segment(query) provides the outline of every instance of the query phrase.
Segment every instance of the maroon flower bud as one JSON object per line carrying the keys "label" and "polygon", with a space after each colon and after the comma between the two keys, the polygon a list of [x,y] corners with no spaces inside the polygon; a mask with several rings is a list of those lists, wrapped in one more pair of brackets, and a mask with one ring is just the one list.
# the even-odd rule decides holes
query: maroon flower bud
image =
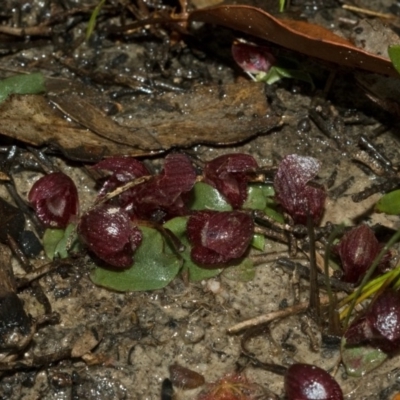
{"label": "maroon flower bud", "polygon": [[216,158],[213,160],[207,163],[204,169],[204,181],[217,189],[234,208],[240,208],[243,204],[247,197],[247,184],[249,180],[249,175],[257,169],[258,165],[256,161],[252,156],[245,154],[228,154]]}
{"label": "maroon flower bud", "polygon": [[166,156],[163,172],[149,181],[139,185],[123,193],[120,197],[120,205],[131,214],[139,218],[153,220],[161,222],[173,217],[187,213],[186,206],[182,196],[191,190],[196,180],[196,173],[189,159],[186,155],[178,153],[173,153]]}
{"label": "maroon flower bud", "polygon": [[59,172],[55,172],[44,176],[34,183],[28,195],[28,200],[34,209],[39,219],[45,227],[58,228],[64,228],[77,217],[79,210],[79,202],[77,189],[72,179],[63,173]]}
{"label": "maroon flower bud", "polygon": [[132,157],[115,156],[103,160],[91,167],[96,170],[108,171],[111,174],[105,181],[99,192],[100,197],[101,196],[128,182],[145,175],[151,175],[143,163]]}
{"label": "maroon flower bud", "polygon": [[187,236],[192,245],[191,257],[194,262],[210,268],[217,268],[222,264],[235,259],[241,258],[247,250],[253,236],[254,223],[249,214],[239,211],[226,212],[206,211],[200,211],[195,213],[189,218],[187,226]]}
{"label": "maroon flower bud", "polygon": [[379,253],[381,249],[381,247],[373,231],[367,225],[363,224],[352,229],[345,234],[338,245],[335,246],[334,251],[337,252],[341,260],[344,273],[342,279],[347,282],[356,283],[360,281]]}
{"label": "maroon flower bud", "polygon": [[258,46],[249,44],[241,43],[234,43],[232,46],[232,54],[235,61],[245,72],[256,74],[262,72],[268,72],[272,66],[276,63],[276,59],[271,53],[269,48],[264,46]]}
{"label": "maroon flower bud", "polygon": [[129,267],[133,264],[133,255],[136,249],[140,245],[142,238],[142,234],[138,227],[133,224],[130,219],[128,214],[120,208],[110,205],[104,204],[83,215],[78,226],[78,232],[82,241],[88,248],[92,252],[101,259],[112,266],[124,268]]}
{"label": "maroon flower bud", "polygon": [[386,289],[375,301],[367,311],[364,316],[354,321],[349,327],[345,334],[346,343],[355,345],[358,344],[367,343],[389,354],[397,351],[400,347],[400,292],[393,289]]}
{"label": "maroon flower bud", "polygon": [[284,380],[285,392],[288,400],[343,400],[343,394],[341,388],[331,375],[324,370],[316,366],[298,363],[300,364],[294,364],[287,369]]}
{"label": "maroon flower bud", "polygon": [[204,376],[194,371],[182,366],[177,364],[172,364],[174,365],[169,366],[170,377],[171,381],[175,387],[178,387],[184,389],[193,389],[203,385],[205,382]]}
{"label": "maroon flower bud", "polygon": [[325,191],[320,188],[315,187],[308,184],[316,175],[319,169],[319,162],[315,158],[309,157],[305,157],[294,154],[286,156],[280,163],[274,179],[274,188],[276,192],[276,198],[296,223],[303,224],[307,224],[308,213],[316,226],[321,219],[323,214],[326,195]]}

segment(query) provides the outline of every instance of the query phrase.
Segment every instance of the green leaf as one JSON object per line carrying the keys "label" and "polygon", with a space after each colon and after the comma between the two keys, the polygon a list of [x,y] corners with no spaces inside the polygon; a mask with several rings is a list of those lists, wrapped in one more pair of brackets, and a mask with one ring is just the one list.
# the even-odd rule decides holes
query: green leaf
{"label": "green leaf", "polygon": [[71,251],[77,251],[79,246],[78,245],[76,227],[74,224],[69,224],[65,230],[59,229],[47,229],[44,234],[43,239],[43,244],[46,255],[49,259],[54,259],[55,257],[66,258],[68,257]]}
{"label": "green leaf", "polygon": [[400,190],[395,190],[382,196],[380,200],[376,203],[375,209],[379,212],[381,212],[392,215],[399,215],[400,213]]}
{"label": "green leaf", "polygon": [[257,249],[257,250],[264,251],[265,245],[265,236],[261,234],[254,234],[251,242],[251,246]]}
{"label": "green leaf", "polygon": [[220,193],[218,190],[207,184],[203,182],[197,182],[194,186],[192,191],[193,199],[189,207],[193,210],[204,210],[227,211],[231,211],[232,207],[231,206]]}
{"label": "green leaf", "polygon": [[231,280],[243,282],[248,282],[254,279],[255,273],[255,269],[252,261],[248,258],[242,260],[239,264],[228,267],[223,270],[223,276]]}
{"label": "green leaf", "polygon": [[274,191],[272,187],[267,185],[249,185],[247,191],[248,193],[247,198],[242,208],[244,209],[263,210],[266,208],[267,202],[267,198],[274,196]]}
{"label": "green leaf", "polygon": [[270,85],[284,78],[294,79],[308,83],[314,88],[314,84],[310,74],[304,70],[298,69],[285,68],[277,66],[273,66],[267,73],[260,73],[255,76],[256,81],[260,81],[265,82]]}
{"label": "green leaf", "polygon": [[279,12],[283,12],[285,7],[285,0],[279,0]]}
{"label": "green leaf", "polygon": [[46,229],[46,230],[43,236],[43,245],[46,256],[50,259],[54,259],[56,253],[56,249],[60,241],[63,239],[64,235],[64,230],[60,229]]}
{"label": "green leaf", "polygon": [[393,45],[388,47],[388,54],[391,61],[395,69],[400,73],[400,45]]}
{"label": "green leaf", "polygon": [[104,5],[106,0],[101,0],[92,13],[90,18],[86,32],[86,40],[88,40],[92,34],[94,30],[96,23],[97,18],[99,13],[101,9]]}
{"label": "green leaf", "polygon": [[378,367],[388,358],[388,355],[380,350],[368,345],[350,346],[346,345],[346,340],[343,336],[341,344],[341,349],[342,361],[345,366],[348,375],[356,377],[361,377]]}
{"label": "green leaf", "polygon": [[142,243],[138,248],[134,256],[134,262],[133,266],[125,270],[114,270],[98,267],[93,270],[91,274],[91,278],[94,283],[101,286],[118,291],[143,291],[159,289],[168,285],[175,277],[178,273],[182,265],[182,259],[172,251],[170,247],[166,245],[164,237],[155,229],[142,226],[140,228],[143,235]]}
{"label": "green leaf", "polygon": [[[278,222],[283,223],[285,222],[283,215],[277,211],[273,207],[269,206],[268,206],[264,209],[264,213],[270,217],[274,219]],[[271,203],[271,205],[275,205],[275,203]]]}
{"label": "green leaf", "polygon": [[0,81],[0,102],[3,102],[11,94],[36,94],[40,93],[45,92],[45,88],[44,77],[42,73],[34,73],[30,74],[17,75],[7,78]]}
{"label": "green leaf", "polygon": [[191,246],[187,238],[186,233],[186,228],[188,217],[177,217],[170,220],[164,224],[164,227],[172,231],[180,240],[185,247],[185,250],[180,254],[184,261],[183,268],[187,270],[189,274],[189,279],[192,281],[199,281],[213,277],[219,275],[223,269],[209,269],[203,268],[192,261],[190,255],[191,250]]}

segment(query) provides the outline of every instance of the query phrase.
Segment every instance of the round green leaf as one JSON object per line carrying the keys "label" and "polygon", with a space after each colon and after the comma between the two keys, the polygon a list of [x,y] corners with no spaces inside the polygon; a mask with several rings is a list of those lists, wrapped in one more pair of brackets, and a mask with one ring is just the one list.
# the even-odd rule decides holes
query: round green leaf
{"label": "round green leaf", "polygon": [[33,73],[29,74],[25,74],[17,75],[4,79],[0,81],[0,102],[4,101],[10,94],[36,94],[40,93],[45,92],[45,84],[44,77],[42,73]]}
{"label": "round green leaf", "polygon": [[121,270],[114,270],[98,267],[93,270],[91,274],[91,278],[94,283],[101,286],[118,291],[143,291],[159,289],[168,285],[175,277],[178,273],[182,265],[182,259],[171,250],[165,243],[165,239],[157,230],[146,227],[140,227],[143,234],[142,242],[134,256],[134,264],[129,269]]}
{"label": "round green leaf", "polygon": [[46,256],[50,259],[54,259],[56,252],[56,250],[57,246],[64,236],[64,230],[60,229],[46,229],[46,230],[43,236],[43,245]]}
{"label": "round green leaf", "polygon": [[242,208],[244,209],[263,210],[266,206],[267,202],[266,200],[266,196],[262,186],[260,185],[250,185],[248,188],[248,193],[247,198]]}
{"label": "round green leaf", "polygon": [[399,215],[400,213],[400,190],[395,190],[382,196],[380,200],[377,203],[375,207],[377,211],[392,215]]}
{"label": "round green leaf", "polygon": [[371,346],[367,345],[350,346],[346,345],[346,340],[343,336],[341,344],[341,349],[342,361],[345,366],[348,375],[356,377],[361,377],[378,367],[388,358],[388,355],[380,350]]}
{"label": "round green leaf", "polygon": [[255,273],[255,269],[252,261],[248,258],[242,260],[239,264],[235,265],[225,268],[222,274],[227,278],[235,281],[246,282],[250,281],[254,279]]}
{"label": "round green leaf", "polygon": [[190,209],[195,210],[204,210],[227,211],[231,211],[232,207],[231,206],[220,193],[218,190],[207,184],[203,182],[197,182],[194,186],[192,191],[193,199],[192,203],[190,205]]}
{"label": "round green leaf", "polygon": [[56,257],[64,258],[68,257],[70,251],[78,250],[78,246],[76,228],[75,224],[69,224],[65,230],[59,229],[47,229],[44,234],[43,239],[43,245],[47,258],[53,259]]}
{"label": "round green leaf", "polygon": [[261,234],[254,234],[251,242],[251,246],[258,250],[263,251],[264,251],[265,245],[265,236]]}

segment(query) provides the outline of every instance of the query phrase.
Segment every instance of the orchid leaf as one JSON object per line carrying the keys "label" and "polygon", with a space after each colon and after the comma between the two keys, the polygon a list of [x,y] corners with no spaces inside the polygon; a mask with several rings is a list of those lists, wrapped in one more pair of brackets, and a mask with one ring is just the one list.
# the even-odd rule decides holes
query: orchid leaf
{"label": "orchid leaf", "polygon": [[7,99],[8,96],[12,94],[37,94],[45,92],[45,84],[44,77],[42,73],[32,73],[30,74],[24,74],[12,76],[8,78],[4,79],[0,81],[0,103]]}
{"label": "orchid leaf", "polygon": [[388,357],[388,355],[382,351],[369,345],[364,345],[350,346],[346,345],[346,340],[343,336],[341,346],[342,361],[349,376],[360,377],[380,366]]}
{"label": "orchid leaf", "polygon": [[388,54],[391,61],[395,69],[400,73],[400,45],[393,45],[388,47]]}
{"label": "orchid leaf", "polygon": [[121,292],[130,291],[143,291],[160,289],[166,286],[175,278],[182,266],[182,259],[172,251],[170,247],[166,245],[164,237],[155,229],[142,226],[140,228],[143,235],[143,239],[134,256],[134,263],[130,268],[118,271],[100,267],[96,267],[91,274],[92,281],[97,285]]}
{"label": "orchid leaf", "polygon": [[395,190],[382,196],[375,206],[375,208],[378,212],[382,212],[391,215],[399,215],[400,213],[400,190]]}
{"label": "orchid leaf", "polygon": [[261,234],[254,234],[253,237],[251,244],[251,246],[258,250],[263,251],[264,251],[265,245],[265,236]]}
{"label": "orchid leaf", "polygon": [[70,251],[78,250],[78,246],[76,231],[76,226],[73,224],[69,224],[65,230],[61,229],[47,229],[44,234],[43,239],[43,245],[46,256],[50,259],[54,259],[55,257],[66,258],[68,257]]}
{"label": "orchid leaf", "polygon": [[227,211],[231,211],[232,207],[231,206],[220,193],[218,190],[207,184],[203,182],[197,182],[194,186],[192,192],[193,196],[193,200],[190,206],[191,210],[204,210]]}
{"label": "orchid leaf", "polygon": [[266,73],[261,73],[256,75],[256,81],[260,81],[265,82],[270,85],[284,78],[294,79],[308,83],[314,88],[314,84],[310,74],[305,71],[297,69],[292,69],[274,66]]}
{"label": "orchid leaf", "polygon": [[239,264],[231,266],[223,270],[222,275],[227,278],[231,280],[243,282],[247,282],[253,280],[255,275],[255,269],[252,261],[248,258],[242,260]]}
{"label": "orchid leaf", "polygon": [[267,197],[274,197],[274,191],[272,186],[262,185],[249,185],[247,199],[243,205],[243,209],[264,210],[267,205]]}

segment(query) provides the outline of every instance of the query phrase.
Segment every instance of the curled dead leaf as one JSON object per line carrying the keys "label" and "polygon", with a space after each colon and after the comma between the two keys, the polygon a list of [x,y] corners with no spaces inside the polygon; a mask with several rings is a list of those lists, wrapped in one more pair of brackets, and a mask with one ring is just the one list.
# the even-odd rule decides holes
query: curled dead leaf
{"label": "curled dead leaf", "polygon": [[189,21],[199,21],[224,26],[260,38],[306,55],[348,67],[362,69],[368,71],[391,76],[399,77],[390,60],[381,56],[375,55],[358,48],[349,41],[320,26],[303,21],[279,19],[264,11],[255,7],[239,5],[227,5],[193,11],[189,16]]}

